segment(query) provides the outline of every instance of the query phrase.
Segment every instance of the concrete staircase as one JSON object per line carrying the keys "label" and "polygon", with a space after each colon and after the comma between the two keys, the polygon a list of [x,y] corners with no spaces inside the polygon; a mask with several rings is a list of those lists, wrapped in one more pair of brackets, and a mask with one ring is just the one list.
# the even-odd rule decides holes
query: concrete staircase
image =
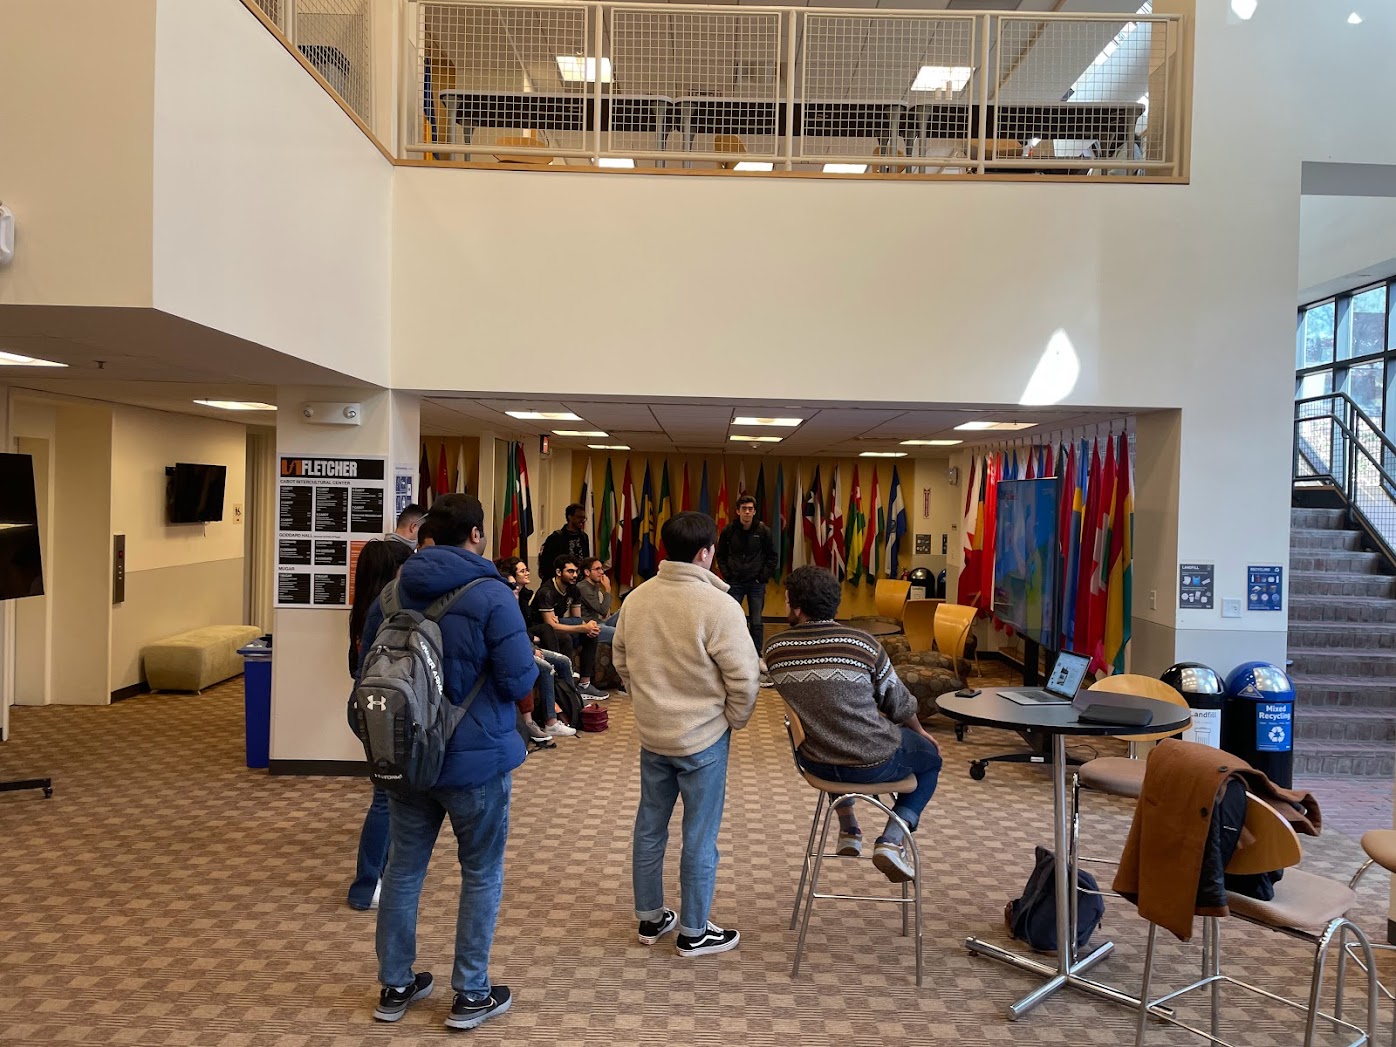
{"label": "concrete staircase", "polygon": [[1291,515],[1290,598],[1288,639],[1291,675],[1297,691],[1294,773],[1391,778],[1396,771],[1396,578],[1390,575],[1381,554],[1362,550],[1362,532],[1349,528],[1345,510],[1295,508]]}

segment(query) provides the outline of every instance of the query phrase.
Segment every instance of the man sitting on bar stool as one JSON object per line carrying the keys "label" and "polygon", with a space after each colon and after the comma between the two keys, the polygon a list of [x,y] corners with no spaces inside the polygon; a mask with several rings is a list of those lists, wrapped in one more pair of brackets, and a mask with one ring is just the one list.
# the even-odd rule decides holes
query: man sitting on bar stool
{"label": "man sitting on bar stool", "polygon": [[[764,658],[777,690],[802,721],[805,735],[798,757],[803,768],[818,778],[855,785],[873,785],[916,775],[917,785],[913,793],[897,796],[893,810],[913,831],[935,790],[942,762],[937,745],[917,718],[917,703],[894,672],[886,652],[869,634],[834,621],[843,587],[830,571],[807,565],[792,572],[785,581],[790,629],[770,640]],[[914,877],[898,823],[891,819],[874,845],[873,864],[893,882],[906,882]],[[839,855],[856,856],[862,854],[862,836],[852,804],[835,803],[840,823]]]}

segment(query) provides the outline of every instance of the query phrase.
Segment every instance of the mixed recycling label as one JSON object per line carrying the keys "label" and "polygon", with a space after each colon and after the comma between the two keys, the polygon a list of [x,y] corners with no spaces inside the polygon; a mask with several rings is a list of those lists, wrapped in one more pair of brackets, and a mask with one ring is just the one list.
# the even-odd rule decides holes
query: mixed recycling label
{"label": "mixed recycling label", "polygon": [[1258,752],[1289,752],[1292,748],[1292,703],[1266,703],[1262,702],[1256,705],[1256,748]]}

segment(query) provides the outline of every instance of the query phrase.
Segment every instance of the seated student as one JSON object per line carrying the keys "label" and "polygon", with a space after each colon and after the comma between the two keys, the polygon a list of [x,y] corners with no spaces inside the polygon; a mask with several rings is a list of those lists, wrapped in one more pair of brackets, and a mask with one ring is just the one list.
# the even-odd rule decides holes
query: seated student
{"label": "seated student", "polygon": [[[575,727],[561,723],[556,716],[555,677],[556,672],[572,672],[571,660],[564,655],[551,651],[545,651],[538,647],[535,640],[534,659],[538,669],[538,708],[534,718],[530,718],[526,725],[530,737],[538,741],[559,737],[571,737],[577,734]],[[500,574],[519,595],[521,609],[525,604],[526,595],[531,593],[526,587],[529,577],[529,570],[525,561],[517,557],[505,557],[495,561],[495,565]]]}
{"label": "seated student", "polygon": [[565,624],[578,624],[582,622],[598,622],[601,628],[598,637],[599,644],[611,644],[620,611],[610,612],[612,599],[611,582],[600,557],[589,556],[580,559],[581,576],[577,585],[580,597],[580,617],[574,620],[562,619]]}
{"label": "seated student", "polygon": [[545,647],[553,647],[570,640],[580,648],[580,675],[578,690],[582,696],[602,700],[609,698],[609,693],[592,685],[591,680],[601,626],[596,622],[582,622],[580,616],[580,594],[577,584],[579,573],[578,559],[569,555],[556,557],[553,578],[542,583],[533,601],[533,609],[541,620],[540,637]]}
{"label": "seated student", "polygon": [[[799,567],[784,580],[791,628],[769,641],[764,658],[777,690],[803,722],[806,738],[799,751],[800,766],[818,778],[861,785],[893,781],[915,774],[918,783],[914,792],[897,796],[893,811],[914,831],[937,786],[942,761],[937,745],[917,719],[917,704],[893,670],[885,650],[870,635],[833,620],[841,598],[841,583],[827,570],[812,566]],[[890,819],[875,844],[873,864],[893,882],[905,882],[913,876],[900,825]],[[852,804],[835,805],[840,822],[839,854],[856,856],[862,852],[861,833]]]}

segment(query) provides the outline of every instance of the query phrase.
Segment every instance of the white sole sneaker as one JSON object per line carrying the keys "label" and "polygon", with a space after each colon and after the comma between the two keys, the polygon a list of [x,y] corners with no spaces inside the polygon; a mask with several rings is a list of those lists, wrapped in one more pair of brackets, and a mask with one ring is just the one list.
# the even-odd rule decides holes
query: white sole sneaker
{"label": "white sole sneaker", "polygon": [[677,927],[678,917],[674,911],[666,909],[662,918],[658,923],[658,929],[647,935],[642,928],[637,936],[640,943],[647,946],[651,946],[664,936],[674,931]]}
{"label": "white sole sneaker", "polygon": [[710,923],[707,931],[700,939],[686,939],[681,935],[676,943],[676,952],[682,957],[695,957],[727,952],[736,948],[740,941],[740,934],[735,930],[724,930]]}
{"label": "white sole sneaker", "polygon": [[876,844],[872,861],[874,866],[885,875],[893,883],[908,882],[914,880],[914,872],[903,847],[888,843]]}

